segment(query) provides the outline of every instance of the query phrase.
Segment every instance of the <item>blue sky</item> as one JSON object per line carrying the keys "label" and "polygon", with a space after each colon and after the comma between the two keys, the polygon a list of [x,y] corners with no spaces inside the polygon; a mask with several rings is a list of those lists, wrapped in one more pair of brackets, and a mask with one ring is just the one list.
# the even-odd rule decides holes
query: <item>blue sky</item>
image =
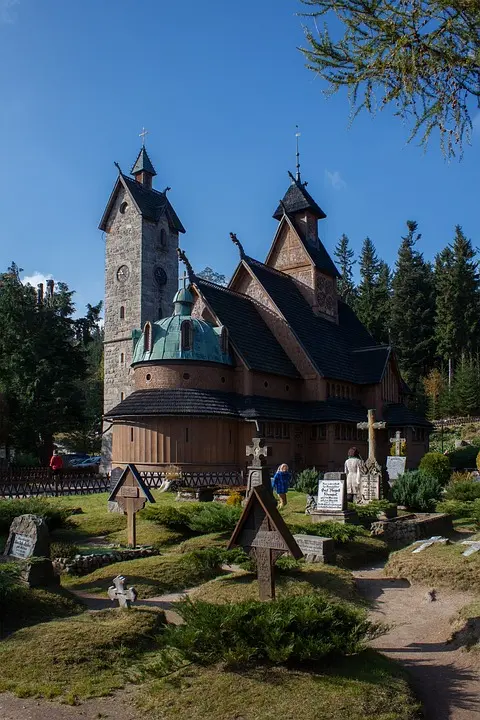
{"label": "blue sky", "polygon": [[321,237],[330,252],[344,231],[358,251],[366,234],[372,238],[381,257],[393,264],[406,219],[418,220],[423,236],[421,248],[429,259],[452,238],[454,225],[460,223],[475,245],[480,243],[479,195],[480,157],[480,126],[462,162],[445,163],[435,138],[426,154],[415,144],[406,145],[408,130],[386,111],[374,119],[362,115],[349,129],[347,100],[342,94],[326,100],[319,80],[307,70],[297,48],[303,37],[298,0],[244,0],[240,3],[154,0],[0,0],[0,143],[1,171],[0,270],[14,260],[31,276],[36,272],[67,282],[76,292],[77,306],[103,298],[104,239],[97,226],[116,177],[115,160],[128,171],[138,152],[142,125],[149,129],[147,148],[157,170],[156,188],[172,187],[170,198],[188,232],[181,242],[197,271],[208,265],[228,276],[238,260],[236,250],[229,240],[229,231],[235,231],[249,254],[264,259],[277,224],[271,215],[288,186],[287,169],[295,170],[295,124],[301,128],[302,176],[310,182],[308,188],[328,217],[320,224]]}

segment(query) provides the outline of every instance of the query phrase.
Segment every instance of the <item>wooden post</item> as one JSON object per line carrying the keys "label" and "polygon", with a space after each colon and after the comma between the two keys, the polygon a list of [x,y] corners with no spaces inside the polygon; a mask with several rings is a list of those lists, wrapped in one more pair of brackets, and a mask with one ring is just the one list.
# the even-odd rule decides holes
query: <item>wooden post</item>
{"label": "wooden post", "polygon": [[133,548],[137,547],[136,546],[136,512],[134,500],[131,498],[127,498],[126,501],[127,520],[128,540],[128,545]]}
{"label": "wooden post", "polygon": [[259,599],[262,601],[269,601],[275,599],[275,585],[274,566],[271,549],[264,547],[256,547],[255,551],[257,566],[257,574],[259,590]]}

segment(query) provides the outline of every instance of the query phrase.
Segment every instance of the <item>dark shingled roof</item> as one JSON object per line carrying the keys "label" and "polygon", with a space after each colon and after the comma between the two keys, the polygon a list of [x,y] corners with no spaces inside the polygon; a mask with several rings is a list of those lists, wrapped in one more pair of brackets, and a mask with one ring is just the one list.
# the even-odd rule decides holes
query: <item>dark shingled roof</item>
{"label": "dark shingled roof", "polygon": [[124,175],[122,175],[127,187],[144,218],[156,222],[165,214],[173,228],[179,232],[184,233],[185,230],[168,199],[165,193],[152,189],[148,188],[142,184]]}
{"label": "dark shingled roof", "polygon": [[[282,201],[288,215],[305,210],[310,210],[320,219],[326,218],[326,215],[311,196],[306,189],[305,184],[297,180],[293,180]],[[275,219],[279,220],[283,217],[284,211],[280,203],[273,216]]]}
{"label": "dark shingled roof", "polygon": [[145,148],[146,147],[142,147],[134,164],[131,171],[131,174],[135,174],[143,171],[155,176],[156,172]]}
{"label": "dark shingled roof", "polygon": [[289,422],[310,422],[314,423],[333,422],[361,422],[367,419],[367,410],[358,403],[347,401],[310,402],[288,401],[260,396],[252,396],[246,397],[240,394],[217,391],[177,388],[175,389],[157,389],[136,391],[107,413],[105,417],[114,418],[155,415],[164,416],[235,417],[239,419],[278,420]]}
{"label": "dark shingled roof", "polygon": [[362,384],[378,383],[383,375],[384,365],[377,361],[384,351],[372,354],[376,361],[371,367],[365,354],[353,351],[373,346],[374,340],[349,307],[339,299],[339,324],[315,315],[293,280],[287,275],[266,266],[251,258],[247,257],[245,261],[285,318],[318,371],[325,377]]}
{"label": "dark shingled roof", "polygon": [[410,425],[421,426],[429,428],[433,428],[432,424],[423,416],[415,411],[408,408],[402,404],[395,404],[391,404],[385,405],[383,412],[384,418],[390,426],[406,426]]}
{"label": "dark shingled roof", "polygon": [[355,364],[358,369],[359,375],[362,383],[369,384],[375,384],[382,378],[391,354],[391,348],[388,346],[373,346],[375,347],[364,348],[352,351],[355,358]]}
{"label": "dark shingled roof", "polygon": [[197,278],[195,284],[222,324],[228,328],[230,340],[237,351],[251,369],[259,371],[292,377],[299,377],[298,371],[287,355],[266,324],[250,299],[216,284]]}
{"label": "dark shingled roof", "polygon": [[307,252],[313,261],[317,269],[333,277],[342,277],[323,244],[319,239],[318,241],[320,246],[316,247],[300,238]]}

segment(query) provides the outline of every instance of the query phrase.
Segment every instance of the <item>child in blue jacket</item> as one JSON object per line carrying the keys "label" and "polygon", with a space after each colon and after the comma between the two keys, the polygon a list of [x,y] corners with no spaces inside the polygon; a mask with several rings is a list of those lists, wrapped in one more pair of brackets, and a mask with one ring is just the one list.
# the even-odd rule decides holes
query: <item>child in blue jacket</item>
{"label": "child in blue jacket", "polygon": [[287,493],[292,477],[292,476],[286,463],[280,465],[273,479],[273,487],[279,498],[279,507],[282,508],[287,504]]}

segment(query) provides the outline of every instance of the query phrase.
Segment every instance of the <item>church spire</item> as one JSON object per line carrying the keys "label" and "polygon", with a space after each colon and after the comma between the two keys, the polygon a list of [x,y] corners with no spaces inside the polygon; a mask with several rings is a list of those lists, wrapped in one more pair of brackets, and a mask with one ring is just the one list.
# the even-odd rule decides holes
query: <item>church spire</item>
{"label": "church spire", "polygon": [[135,178],[136,181],[151,189],[152,187],[152,179],[157,174],[155,170],[144,145],[143,145],[132,168],[131,173]]}

